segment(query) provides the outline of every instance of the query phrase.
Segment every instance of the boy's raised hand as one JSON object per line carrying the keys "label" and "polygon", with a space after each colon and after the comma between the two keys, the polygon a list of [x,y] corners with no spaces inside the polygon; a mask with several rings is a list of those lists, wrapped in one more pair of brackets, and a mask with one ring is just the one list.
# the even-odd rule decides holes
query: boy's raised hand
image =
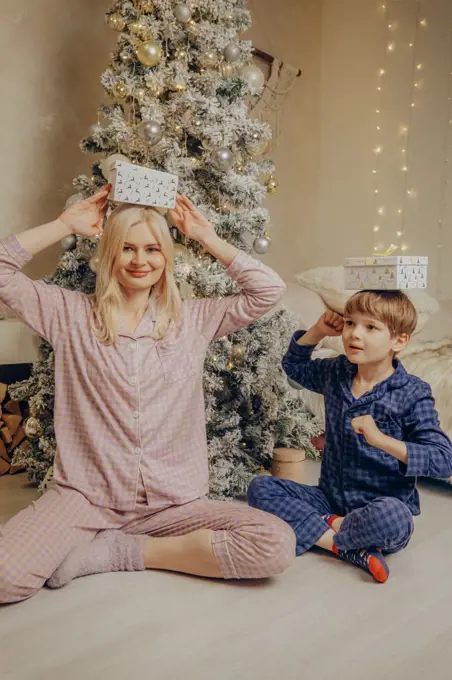
{"label": "boy's raised hand", "polygon": [[344,320],[343,316],[331,310],[327,310],[320,318],[315,325],[316,331],[325,337],[341,336],[344,325]]}

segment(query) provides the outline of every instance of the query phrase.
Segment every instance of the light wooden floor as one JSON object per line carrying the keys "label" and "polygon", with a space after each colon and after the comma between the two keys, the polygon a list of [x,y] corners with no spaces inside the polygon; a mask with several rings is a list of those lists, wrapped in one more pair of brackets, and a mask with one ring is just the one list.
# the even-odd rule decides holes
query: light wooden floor
{"label": "light wooden floor", "polygon": [[[406,551],[389,558],[392,576],[385,585],[374,584],[363,572],[320,553],[310,553],[298,559],[287,573],[266,583],[222,583],[163,573],[111,574],[83,578],[57,592],[46,590],[25,603],[0,608],[0,680],[203,680],[374,680],[451,680],[452,672],[452,490],[432,485],[422,489],[423,515],[418,519],[414,538]],[[34,496],[24,476],[0,478],[0,522],[29,502]],[[318,475],[318,464],[306,461],[306,481],[314,484]]]}

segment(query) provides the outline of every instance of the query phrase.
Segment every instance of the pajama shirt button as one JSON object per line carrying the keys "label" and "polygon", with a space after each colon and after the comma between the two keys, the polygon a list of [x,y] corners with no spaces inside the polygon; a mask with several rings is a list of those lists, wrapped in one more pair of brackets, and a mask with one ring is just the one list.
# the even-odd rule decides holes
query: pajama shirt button
{"label": "pajama shirt button", "polygon": [[136,455],[140,455],[141,453],[141,449],[137,447],[134,451]]}
{"label": "pajama shirt button", "polygon": [[134,385],[138,382],[137,381],[136,377],[132,377],[130,380],[130,382],[133,386]]}
{"label": "pajama shirt button", "polygon": [[130,344],[129,342],[129,348],[132,349],[136,349],[136,343],[131,342]]}
{"label": "pajama shirt button", "polygon": [[139,413],[138,411],[134,411],[133,414],[132,413],[134,419],[140,418],[139,417]]}

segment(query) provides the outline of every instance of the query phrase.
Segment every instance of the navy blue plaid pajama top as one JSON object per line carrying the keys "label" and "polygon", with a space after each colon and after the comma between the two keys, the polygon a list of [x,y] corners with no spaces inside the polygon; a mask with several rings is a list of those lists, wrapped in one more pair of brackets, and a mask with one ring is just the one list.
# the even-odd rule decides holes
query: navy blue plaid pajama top
{"label": "navy blue plaid pajama top", "polygon": [[[416,476],[443,478],[452,475],[452,443],[439,426],[439,420],[430,386],[415,376],[408,374],[399,360],[394,361],[395,373],[358,399],[352,395],[352,384],[358,368],[343,355],[332,359],[310,359],[315,346],[296,344],[305,331],[296,331],[282,362],[285,373],[295,382],[307,389],[322,394],[325,400],[326,424],[325,443],[319,485],[333,505],[344,515],[379,497],[396,497],[408,506],[414,516],[420,513],[419,497],[416,487]],[[408,452],[407,464],[402,463],[392,456],[368,444],[363,436],[355,433],[351,425],[352,418],[370,414],[382,432],[406,443]]]}

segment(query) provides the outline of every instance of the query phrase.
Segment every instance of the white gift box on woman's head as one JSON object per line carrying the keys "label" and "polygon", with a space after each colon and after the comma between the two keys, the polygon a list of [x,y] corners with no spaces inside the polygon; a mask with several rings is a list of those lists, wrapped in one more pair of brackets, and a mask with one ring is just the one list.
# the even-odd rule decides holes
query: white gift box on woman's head
{"label": "white gift box on woman's head", "polygon": [[109,176],[109,180],[112,185],[111,199],[118,202],[167,208],[174,208],[176,201],[178,182],[178,176],[119,160],[114,163],[113,170]]}
{"label": "white gift box on woman's head", "polygon": [[411,256],[389,255],[360,258],[346,258],[344,262],[344,271],[345,275],[344,288],[350,290],[398,290],[419,288],[425,289],[427,285],[428,256]]}

